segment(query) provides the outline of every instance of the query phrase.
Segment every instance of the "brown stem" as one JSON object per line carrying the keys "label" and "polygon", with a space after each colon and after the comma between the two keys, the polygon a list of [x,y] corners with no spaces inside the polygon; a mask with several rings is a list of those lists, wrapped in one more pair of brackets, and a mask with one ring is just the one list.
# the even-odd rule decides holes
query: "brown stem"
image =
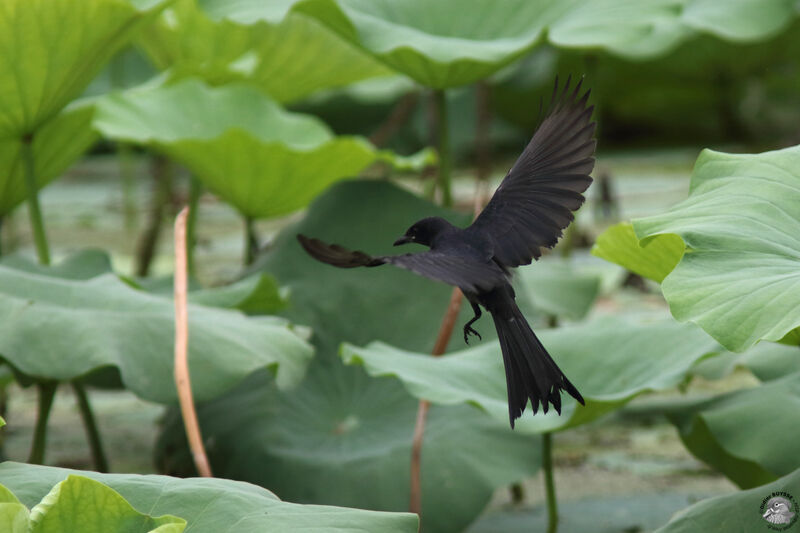
{"label": "brown stem", "polygon": [[186,228],[189,209],[185,207],[177,216],[175,224],[175,263],[174,286],[175,314],[175,351],[174,374],[180,406],[189,445],[195,465],[199,474],[203,477],[212,477],[210,465],[204,448],[192,394],[188,362],[188,321],[187,288],[188,269],[187,260],[187,243]]}
{"label": "brown stem", "polygon": [[[419,402],[412,443],[410,482],[410,496],[409,511],[421,515],[421,455],[424,432],[429,403],[425,399]],[[463,295],[458,287],[453,289],[448,307],[442,321],[432,353],[433,356],[439,356],[444,353],[451,337],[460,308]]]}
{"label": "brown stem", "polygon": [[416,107],[419,99],[419,94],[416,92],[410,92],[405,95],[397,102],[384,122],[379,126],[377,130],[370,135],[369,139],[371,143],[377,147],[381,147],[408,121]]}

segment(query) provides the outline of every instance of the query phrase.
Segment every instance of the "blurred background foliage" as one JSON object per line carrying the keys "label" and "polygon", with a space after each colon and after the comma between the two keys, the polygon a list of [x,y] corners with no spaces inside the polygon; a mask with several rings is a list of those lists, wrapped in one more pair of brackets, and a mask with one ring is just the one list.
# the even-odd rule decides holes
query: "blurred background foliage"
{"label": "blurred background foliage", "polygon": [[[703,147],[735,153],[763,152],[800,144],[800,7],[795,0],[567,0],[281,0],[88,0],[83,3],[12,0],[0,11],[0,114],[0,352],[4,457],[43,464],[48,424],[60,428],[59,402],[75,402],[89,437],[60,466],[92,467],[119,471],[144,470],[182,476],[195,475],[171,384],[171,251],[166,234],[177,208],[190,204],[191,365],[203,432],[216,476],[257,483],[288,501],[387,511],[407,510],[412,434],[419,399],[432,401],[422,455],[422,523],[425,532],[530,531],[548,522],[539,476],[563,478],[561,531],[711,530],[743,502],[758,502],[774,490],[799,490],[796,443],[800,400],[796,295],[798,160],[797,148],[746,157],[704,151],[688,181],[692,163]],[[398,270],[341,271],[309,260],[294,240],[298,232],[375,253],[391,253],[390,243],[417,218],[437,214],[463,226],[529,139],[558,78],[571,75],[591,89],[599,138],[598,160],[587,205],[555,251],[514,278],[520,304],[557,360],[588,400],[585,409],[565,398],[564,416],[526,414],[513,433],[505,420],[505,383],[491,325],[481,321],[482,343],[465,348],[456,334],[444,359],[429,357],[451,289]],[[35,504],[65,471],[12,464],[0,467],[0,481]],[[345,516],[350,526],[413,532],[410,516],[354,514]],[[218,531],[190,505],[195,486],[185,485],[188,496],[161,510],[184,517],[198,531]],[[146,428],[145,448],[125,453],[100,441],[120,442],[137,423]],[[94,413],[87,391],[105,408],[118,405],[124,425]],[[632,489],[604,492],[617,469]],[[761,526],[756,506],[735,523]],[[98,477],[122,492],[127,477]],[[776,210],[748,200],[761,194],[775,200]],[[671,515],[702,497],[720,495],[677,516]],[[658,456],[652,450],[680,442],[672,456]],[[777,404],[784,414],[766,423],[763,415]],[[149,502],[150,489],[124,497]],[[764,235],[770,227],[785,228],[775,240]],[[245,497],[252,507],[271,494]],[[654,471],[667,476],[647,486]],[[653,440],[644,453],[634,443]]]}

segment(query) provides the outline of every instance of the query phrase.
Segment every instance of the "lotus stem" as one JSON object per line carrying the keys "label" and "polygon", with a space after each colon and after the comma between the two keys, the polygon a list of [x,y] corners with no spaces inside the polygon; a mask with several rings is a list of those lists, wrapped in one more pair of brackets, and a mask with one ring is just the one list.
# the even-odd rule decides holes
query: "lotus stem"
{"label": "lotus stem", "polygon": [[88,395],[84,385],[78,381],[72,381],[72,387],[76,397],[77,403],[86,432],[94,467],[97,472],[106,473],[109,471],[109,467],[107,457],[103,449],[102,442],[96,420],[90,405]]}
{"label": "lotus stem", "polygon": [[153,190],[151,198],[147,225],[142,234],[137,245],[137,258],[135,272],[136,276],[144,277],[148,275],[152,261],[155,256],[163,220],[165,208],[172,195],[172,179],[174,172],[174,168],[170,160],[160,155],[154,155],[152,161]]}
{"label": "lotus stem", "polygon": [[21,149],[24,168],[24,174],[27,196],[29,214],[32,228],[39,262],[43,265],[50,265],[50,254],[38,197],[34,155],[32,146],[33,142],[33,134],[27,134],[22,139]]}
{"label": "lotus stem", "polygon": [[[429,404],[426,400],[420,400],[419,404],[412,442],[411,466],[410,475],[410,494],[409,511],[421,515],[421,456],[423,439]],[[432,356],[440,356],[446,351],[460,308],[463,295],[457,287],[453,289],[448,307],[444,315],[432,352]]]}
{"label": "lotus stem", "polygon": [[245,266],[251,265],[255,259],[258,249],[258,238],[255,231],[255,220],[251,217],[246,215],[244,216],[245,228]]}
{"label": "lotus stem", "polygon": [[45,381],[37,383],[38,395],[38,405],[37,416],[31,449],[29,454],[28,463],[33,464],[43,464],[45,455],[47,426],[48,420],[57,386],[57,382],[53,381]]}
{"label": "lotus stem", "polygon": [[174,375],[181,412],[189,445],[195,465],[199,474],[203,477],[213,477],[203,442],[192,394],[188,358],[188,344],[189,340],[188,327],[187,282],[188,274],[186,249],[187,249],[186,230],[188,214],[188,206],[178,214],[175,223],[174,235],[175,261],[174,286],[175,326]]}
{"label": "lotus stem", "polygon": [[553,472],[552,455],[552,432],[547,432],[542,435],[542,463],[544,476],[548,522],[547,533],[556,533],[558,526],[558,518],[557,499]]}
{"label": "lotus stem", "polygon": [[189,211],[186,225],[187,255],[188,273],[190,277],[196,277],[195,251],[197,242],[196,231],[197,217],[199,202],[203,189],[201,182],[194,177],[190,177],[189,205]]}
{"label": "lotus stem", "polygon": [[397,102],[384,122],[379,126],[377,130],[370,135],[369,139],[372,144],[377,147],[381,147],[385,145],[397,131],[401,127],[410,119],[417,105],[419,98],[418,92],[414,91],[406,94]]}
{"label": "lotus stem", "polygon": [[446,94],[443,89],[437,89],[434,93],[436,111],[437,115],[439,166],[438,185],[442,193],[441,202],[444,207],[452,207],[453,201],[451,187],[451,179],[452,157],[450,146],[448,116],[447,109]]}
{"label": "lotus stem", "polygon": [[128,143],[121,142],[117,144],[117,154],[122,184],[124,225],[126,232],[131,233],[135,232],[138,225],[137,208],[137,204],[135,196],[135,186],[136,182],[132,147]]}

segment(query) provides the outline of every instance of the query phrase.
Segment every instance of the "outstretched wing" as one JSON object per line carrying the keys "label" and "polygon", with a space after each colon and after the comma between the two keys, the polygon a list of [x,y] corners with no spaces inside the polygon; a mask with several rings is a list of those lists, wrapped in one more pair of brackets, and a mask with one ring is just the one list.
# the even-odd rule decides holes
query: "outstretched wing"
{"label": "outstretched wing", "polygon": [[505,273],[494,263],[480,261],[467,257],[432,250],[420,253],[373,257],[359,251],[352,251],[336,244],[328,244],[318,239],[299,234],[297,237],[306,252],[319,261],[342,268],[350,268],[362,266],[371,267],[386,264],[391,264],[414,272],[425,277],[459,287],[472,292],[491,289],[507,281]]}
{"label": "outstretched wing", "polygon": [[572,213],[584,203],[583,193],[593,181],[589,176],[594,166],[595,138],[595,123],[590,121],[594,106],[587,106],[590,90],[579,96],[582,79],[571,91],[569,78],[559,94],[557,78],[550,108],[527,146],[507,175],[484,210],[468,230],[488,237],[492,244],[495,259],[504,266],[511,267],[527,264],[540,257],[542,247],[553,247],[574,217]]}

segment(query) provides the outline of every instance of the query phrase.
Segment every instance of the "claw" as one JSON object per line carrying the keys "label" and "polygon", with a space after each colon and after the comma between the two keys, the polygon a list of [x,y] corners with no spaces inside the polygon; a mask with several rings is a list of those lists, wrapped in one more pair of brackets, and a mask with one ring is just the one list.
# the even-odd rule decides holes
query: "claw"
{"label": "claw", "polygon": [[481,340],[482,340],[482,336],[475,330],[472,327],[468,326],[464,326],[463,333],[464,331],[464,339],[466,344],[469,344],[469,335],[472,334],[476,336]]}

